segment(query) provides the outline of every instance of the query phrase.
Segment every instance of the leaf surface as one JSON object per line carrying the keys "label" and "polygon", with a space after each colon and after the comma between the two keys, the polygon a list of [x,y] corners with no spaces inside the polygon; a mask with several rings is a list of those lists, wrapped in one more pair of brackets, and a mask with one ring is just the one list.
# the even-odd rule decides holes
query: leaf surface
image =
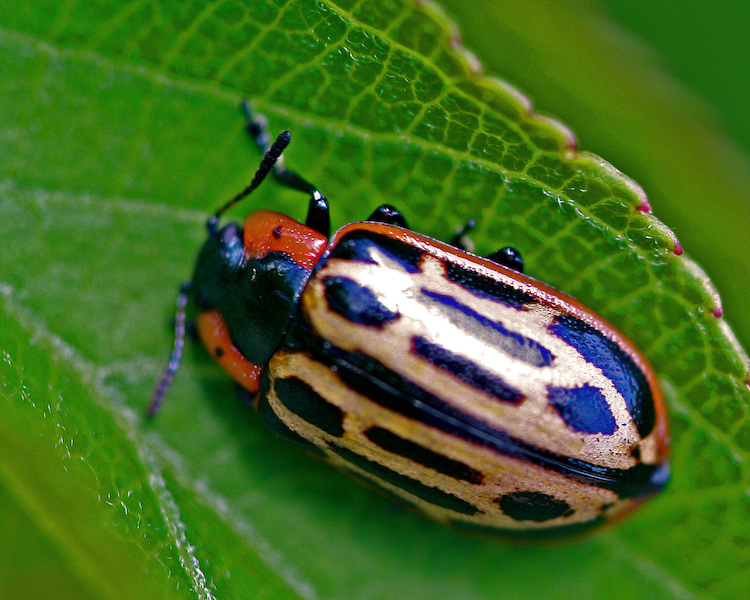
{"label": "leaf surface", "polygon": [[[40,570],[55,564],[61,575],[60,597],[322,598],[677,598],[734,597],[744,589],[750,534],[747,493],[749,436],[747,359],[717,311],[717,295],[699,267],[679,252],[674,235],[646,211],[641,189],[599,158],[576,152],[571,134],[556,122],[531,111],[525,99],[506,85],[478,74],[444,16],[431,4],[404,2],[276,2],[86,3],[73,1],[51,8],[43,1],[0,7],[0,56],[6,100],[0,116],[0,174],[2,360],[0,364],[0,500],[28,526],[29,536],[16,536],[20,556],[38,554]],[[245,96],[270,120],[272,131],[294,131],[286,162],[321,187],[331,200],[336,225],[363,217],[383,201],[398,205],[418,230],[444,239],[471,216],[481,221],[473,235],[481,254],[511,243],[522,250],[530,274],[574,295],[610,319],[640,345],[664,380],[673,417],[674,482],[666,493],[623,524],[587,538],[557,544],[525,545],[469,537],[422,520],[268,434],[237,400],[232,386],[199,348],[191,346],[165,408],[155,423],[146,423],[142,413],[170,343],[169,320],[176,288],[190,273],[207,213],[246,184],[259,160],[258,151],[245,139],[237,103]],[[306,199],[268,182],[252,200],[301,218]],[[6,561],[0,579],[11,583],[21,573]]]}

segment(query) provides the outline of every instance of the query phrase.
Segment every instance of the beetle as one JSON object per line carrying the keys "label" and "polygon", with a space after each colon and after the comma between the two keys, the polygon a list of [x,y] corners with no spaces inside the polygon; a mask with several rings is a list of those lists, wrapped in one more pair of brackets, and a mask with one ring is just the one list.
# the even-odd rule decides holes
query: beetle
{"label": "beetle", "polygon": [[[207,235],[191,279],[179,294],[174,349],[152,399],[149,414],[155,414],[178,368],[184,343],[187,303],[197,306],[196,330],[208,351],[250,396],[262,420],[273,431],[303,445],[439,521],[491,532],[547,535],[581,531],[621,516],[663,488],[669,479],[667,412],[655,373],[642,353],[615,327],[574,298],[524,274],[520,252],[508,246],[484,259],[465,250],[470,221],[449,244],[408,229],[404,216],[390,205],[379,206],[366,221],[349,223],[330,236],[329,205],[322,193],[281,161],[292,134],[285,130],[271,145],[262,117],[254,117],[245,103],[249,130],[265,152],[252,182],[207,220]],[[266,209],[252,212],[243,224],[218,225],[222,215],[259,186],[270,172],[284,185],[310,195],[305,223]]]}

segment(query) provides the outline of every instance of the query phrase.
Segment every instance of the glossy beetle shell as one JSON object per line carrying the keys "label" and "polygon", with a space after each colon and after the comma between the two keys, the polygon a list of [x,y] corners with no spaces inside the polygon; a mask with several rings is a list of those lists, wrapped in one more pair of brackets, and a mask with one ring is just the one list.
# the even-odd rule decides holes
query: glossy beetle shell
{"label": "glossy beetle shell", "polygon": [[652,369],[640,352],[611,325],[569,296],[517,272],[409,230],[383,223],[350,223],[335,234],[300,293],[299,304],[283,340],[263,370],[257,404],[264,421],[275,430],[315,448],[336,465],[356,473],[440,521],[502,532],[579,530],[620,515],[663,488],[668,478],[668,430],[664,403]]}

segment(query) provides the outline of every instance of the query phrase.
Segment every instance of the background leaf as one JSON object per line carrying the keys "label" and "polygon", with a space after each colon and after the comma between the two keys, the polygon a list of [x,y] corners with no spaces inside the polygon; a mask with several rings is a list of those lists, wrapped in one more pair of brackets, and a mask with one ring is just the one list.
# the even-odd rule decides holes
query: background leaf
{"label": "background leaf", "polygon": [[[745,486],[750,438],[746,358],[716,311],[718,300],[700,269],[676,250],[673,234],[637,207],[644,201],[637,188],[600,160],[571,152],[568,132],[554,122],[529,112],[516,94],[476,74],[472,60],[453,41],[455,32],[434,5],[405,2],[202,2],[113,4],[101,0],[50,7],[43,1],[0,7],[0,60],[5,101],[0,112],[0,199],[2,314],[0,497],[14,544],[0,567],[3,597],[49,596],[50,583],[40,574],[55,569],[57,597],[304,597],[342,598],[735,597],[744,590],[750,559],[750,524]],[[468,537],[423,521],[267,434],[239,404],[227,379],[194,346],[156,424],[143,423],[143,409],[169,343],[170,303],[179,282],[189,274],[207,212],[244,185],[258,162],[258,153],[245,138],[236,102],[246,95],[271,121],[273,131],[290,127],[296,137],[286,160],[323,188],[333,202],[335,223],[358,218],[383,201],[398,204],[419,230],[444,238],[470,216],[481,216],[475,238],[482,253],[511,242],[523,250],[531,274],[576,295],[611,319],[639,343],[663,376],[673,414],[675,479],[668,492],[623,524],[587,538],[556,545],[522,545]],[[684,96],[653,89],[650,97],[622,72],[612,42],[590,26],[592,12],[540,2],[521,8],[505,2],[476,7],[484,23],[471,43],[475,48],[510,39],[503,52],[487,50],[489,63],[513,81],[517,71],[536,73],[539,97],[563,95],[579,106],[565,117],[605,140],[612,124],[637,118],[671,128],[683,148],[693,148],[681,181],[664,153],[662,129],[650,139],[623,138],[621,151],[639,164],[663,201],[677,212],[695,209],[686,201],[700,190],[710,199],[708,177],[725,210],[726,254],[741,261],[746,201],[732,162],[716,150],[706,122],[683,117]],[[597,85],[576,86],[575,56],[624,85],[617,97],[638,96],[642,101],[595,114],[581,107],[580,93],[606,107]],[[256,200],[300,216],[305,199],[267,184]],[[640,59],[642,72],[658,81],[654,67]],[[714,226],[722,212],[714,209],[704,222]]]}

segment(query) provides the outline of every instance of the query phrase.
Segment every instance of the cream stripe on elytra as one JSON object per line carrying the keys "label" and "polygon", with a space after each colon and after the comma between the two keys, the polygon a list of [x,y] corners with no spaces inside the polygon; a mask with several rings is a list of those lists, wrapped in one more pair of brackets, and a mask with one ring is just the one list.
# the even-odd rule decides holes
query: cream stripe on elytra
{"label": "cream stripe on elytra", "polygon": [[[629,501],[617,506],[617,494],[594,486],[569,486],[564,476],[525,461],[509,459],[499,470],[497,458],[492,452],[449,436],[386,409],[347,387],[334,372],[305,353],[281,352],[273,358],[268,368],[275,386],[291,377],[301,380],[316,393],[339,408],[344,416],[344,435],[332,435],[308,423],[283,403],[274,392],[269,395],[269,403],[280,419],[295,432],[324,450],[335,465],[347,467],[423,509],[439,520],[458,520],[488,525],[497,520],[498,500],[504,496],[529,487],[567,504],[571,513],[548,521],[532,523],[531,528],[547,527],[556,524],[585,522],[605,515],[609,516],[629,505]],[[373,427],[374,422],[397,435],[407,437],[424,447],[440,448],[446,457],[466,464],[484,475],[483,481],[475,484],[423,468],[414,461],[384,450],[369,439],[366,432]],[[387,475],[386,470],[411,480],[421,487],[434,489],[433,500],[444,495],[444,506],[428,506],[405,480],[397,487]],[[528,526],[506,517],[502,526],[511,529]],[[470,513],[450,496],[475,507],[476,512]],[[362,463],[378,464],[382,469],[374,469]],[[363,458],[351,466],[354,455]],[[450,507],[459,504],[459,509]]]}
{"label": "cream stripe on elytra", "polygon": [[[394,260],[383,254],[377,264],[364,264],[340,259],[328,261],[309,285],[303,300],[311,324],[321,336],[345,350],[365,352],[401,374],[416,380],[426,388],[482,418],[501,426],[513,436],[533,442],[541,437],[547,438],[549,449],[559,453],[578,456],[590,462],[625,468],[636,464],[628,450],[638,442],[638,436],[622,397],[597,366],[585,360],[577,350],[550,332],[548,328],[554,316],[547,307],[536,304],[524,311],[476,296],[444,277],[445,269],[436,259],[425,258],[421,273],[408,273]],[[519,406],[500,402],[482,390],[470,389],[460,381],[411,352],[414,335],[421,335],[447,349],[455,349],[469,362],[483,366],[518,389],[525,399]],[[601,433],[587,434],[570,430],[557,412],[547,403],[547,386],[573,388],[590,385],[600,389],[618,427],[609,436],[608,447],[602,452]],[[345,277],[378,292],[378,301],[402,318],[390,321],[381,329],[364,328],[327,309],[322,281],[324,277]],[[518,335],[535,342],[555,356],[549,366],[537,367],[508,353],[504,348],[487,342],[497,331],[475,325],[477,320],[437,302],[426,302],[422,289],[449,296],[492,321],[502,323]]]}

